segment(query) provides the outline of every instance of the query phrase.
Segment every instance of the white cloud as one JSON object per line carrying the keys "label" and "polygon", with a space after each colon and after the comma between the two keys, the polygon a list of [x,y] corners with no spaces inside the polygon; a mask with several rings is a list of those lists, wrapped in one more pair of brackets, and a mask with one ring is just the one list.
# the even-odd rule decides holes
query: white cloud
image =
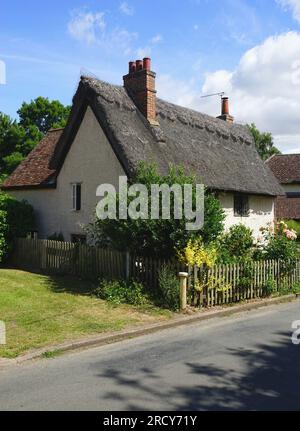
{"label": "white cloud", "polygon": [[[300,33],[294,32],[289,32],[278,36],[270,37],[261,44],[246,52],[242,57],[237,67],[233,70],[219,70],[207,73],[202,88],[202,94],[207,94],[225,91],[230,98],[231,112],[239,122],[246,123],[255,122],[261,130],[272,132],[278,145],[282,151],[292,151],[300,146],[300,141]],[[170,100],[215,116],[220,114],[220,101],[216,98],[201,99],[200,82],[199,91],[195,90],[195,82],[180,82],[168,78],[158,80],[158,88],[162,96]]]}
{"label": "white cloud", "polygon": [[138,34],[134,32],[130,32],[123,28],[117,27],[109,29],[105,20],[103,12],[93,12],[82,10],[72,11],[72,16],[68,26],[68,31],[71,37],[81,42],[91,45],[97,45],[109,51],[121,51],[123,55],[129,55],[132,51],[132,43],[138,38]]}
{"label": "white cloud", "polygon": [[127,15],[132,16],[134,13],[134,8],[131,6],[126,2],[122,2],[120,5],[119,10],[123,13]]}
{"label": "white cloud", "polygon": [[68,29],[69,33],[74,39],[91,44],[95,43],[99,36],[99,32],[101,35],[104,31],[106,26],[104,19],[104,12],[96,13],[80,11],[72,11],[72,17],[68,25]]}
{"label": "white cloud", "polygon": [[153,47],[163,41],[163,38],[161,34],[158,34],[154,36],[149,40],[147,45],[143,47],[138,48],[136,52],[137,57],[140,58],[146,57],[151,55]]}
{"label": "white cloud", "polygon": [[159,43],[163,40],[162,35],[158,34],[154,36],[150,41],[150,43],[155,44]]}
{"label": "white cloud", "polygon": [[286,9],[290,9],[292,11],[294,19],[300,22],[300,0],[277,0],[277,4],[278,2],[282,7]]}

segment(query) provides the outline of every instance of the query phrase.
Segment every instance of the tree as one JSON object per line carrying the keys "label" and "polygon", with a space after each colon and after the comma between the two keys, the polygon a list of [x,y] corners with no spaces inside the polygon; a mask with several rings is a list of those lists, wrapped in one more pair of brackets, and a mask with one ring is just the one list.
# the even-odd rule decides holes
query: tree
{"label": "tree", "polygon": [[[198,231],[190,231],[186,229],[187,219],[175,220],[172,216],[170,220],[164,220],[160,210],[160,217],[157,221],[150,218],[146,220],[139,219],[135,220],[131,219],[121,220],[117,217],[117,220],[98,220],[88,228],[88,232],[93,236],[95,243],[101,246],[109,246],[122,251],[128,250],[141,255],[155,257],[170,258],[176,255],[177,250],[183,249],[191,238],[200,237],[207,243],[215,240],[223,230],[223,223],[225,216],[218,199],[212,194],[206,191],[205,198],[205,220],[203,228]],[[141,162],[132,181],[133,184],[142,184],[146,186],[150,197],[151,185],[155,184],[158,185],[166,184],[170,186],[177,184],[181,185],[188,184],[196,185],[196,178],[192,175],[185,175],[183,168],[171,167],[165,176],[159,174],[155,165],[142,163]],[[171,214],[174,214],[174,196],[171,194]],[[194,192],[193,199],[193,205],[195,209],[196,194]],[[149,214],[151,206],[151,199],[149,199],[148,206]],[[133,198],[128,196],[128,203]]]}
{"label": "tree", "polygon": [[51,128],[56,128],[65,127],[70,113],[70,106],[65,106],[56,100],[50,102],[48,98],[39,97],[29,103],[24,102],[19,110],[18,109],[18,114],[20,119],[19,123],[26,131],[34,125],[42,134],[46,134]]}
{"label": "tree", "polygon": [[280,152],[274,145],[272,133],[262,132],[259,131],[254,123],[250,124],[252,125],[247,125],[254,139],[257,150],[261,157],[264,161],[268,159],[270,157],[275,154],[280,154]]}
{"label": "tree", "polygon": [[39,97],[29,103],[24,102],[18,112],[20,121],[14,120],[0,111],[0,182],[2,182],[18,165],[41,140],[46,133],[52,128],[64,127],[68,119],[70,112],[70,107],[62,105],[59,101],[50,101],[47,98]]}

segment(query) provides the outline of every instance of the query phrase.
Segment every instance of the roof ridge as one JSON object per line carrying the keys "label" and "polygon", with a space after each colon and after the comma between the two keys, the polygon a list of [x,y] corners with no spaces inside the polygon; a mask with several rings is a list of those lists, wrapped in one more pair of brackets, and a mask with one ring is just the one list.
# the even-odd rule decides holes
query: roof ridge
{"label": "roof ridge", "polygon": [[[202,115],[204,120],[213,122],[214,126],[224,127],[222,128],[227,130],[228,133],[236,133],[238,128],[239,129],[245,128],[245,126],[237,123],[230,124],[225,122],[217,117],[208,114],[192,108],[177,104],[161,98],[157,96],[157,101],[171,106],[178,110],[184,110],[192,115]],[[124,90],[128,94],[124,86],[123,85],[113,84],[103,80],[97,77],[94,77],[82,75],[81,78],[82,81],[86,80],[89,81],[97,81],[102,84]],[[116,100],[114,103],[119,104]],[[135,105],[133,101],[131,102]],[[239,134],[240,137],[240,133]]]}
{"label": "roof ridge", "polygon": [[65,129],[65,127],[62,127],[58,128],[53,128],[49,129],[47,133],[50,133],[60,131]]}
{"label": "roof ridge", "polygon": [[300,153],[292,153],[288,154],[278,154],[273,156],[276,156],[286,157],[291,156],[300,156]]}

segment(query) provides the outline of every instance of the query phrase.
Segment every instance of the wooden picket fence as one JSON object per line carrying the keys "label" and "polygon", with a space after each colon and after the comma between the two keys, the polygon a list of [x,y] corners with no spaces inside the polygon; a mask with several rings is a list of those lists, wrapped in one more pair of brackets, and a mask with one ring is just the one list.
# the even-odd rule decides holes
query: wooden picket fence
{"label": "wooden picket fence", "polygon": [[46,240],[22,239],[15,240],[14,250],[11,260],[12,265],[18,268],[28,270],[34,270],[52,274],[59,274],[79,276],[83,278],[92,279],[106,278],[109,279],[121,279],[130,278],[138,280],[142,282],[150,288],[157,288],[159,272],[163,265],[168,265],[174,267],[174,273],[178,272],[183,268],[179,263],[130,255],[113,250],[97,248],[82,244],[77,244]]}
{"label": "wooden picket fence", "polygon": [[189,298],[191,305],[209,307],[233,303],[267,296],[267,286],[271,284],[273,289],[278,292],[283,290],[292,292],[292,288],[296,283],[300,284],[300,260],[297,260],[287,272],[287,266],[285,262],[273,260],[266,260],[264,261],[254,261],[249,264],[218,265],[209,270],[204,272],[197,267],[189,269],[188,289],[190,294]]}
{"label": "wooden picket fence", "polygon": [[[187,270],[184,266],[175,260],[171,261],[161,260],[129,255],[121,252],[78,244],[45,240],[23,239],[17,239],[15,245],[11,263],[18,268],[28,270],[35,270],[51,274],[57,274],[72,275],[95,280],[100,278],[117,279],[131,278],[142,282],[150,288],[155,289],[159,288],[159,272],[164,265],[168,266],[174,274]],[[208,307],[239,302],[244,300],[253,299],[265,296],[268,283],[273,283],[274,290],[291,289],[296,283],[300,283],[300,259],[289,272],[284,272],[285,263],[278,261],[263,261],[253,262],[249,265],[236,264],[228,265],[218,265],[207,271],[197,267],[188,269],[188,300],[189,304],[198,307]]]}

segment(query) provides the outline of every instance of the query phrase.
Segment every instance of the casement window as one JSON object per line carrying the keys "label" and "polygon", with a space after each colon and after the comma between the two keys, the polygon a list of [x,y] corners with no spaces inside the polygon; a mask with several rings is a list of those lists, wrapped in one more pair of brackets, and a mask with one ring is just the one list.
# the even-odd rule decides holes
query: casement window
{"label": "casement window", "polygon": [[234,196],[234,215],[237,217],[248,217],[249,215],[249,197],[246,195],[240,194],[238,194]]}
{"label": "casement window", "polygon": [[75,211],[80,211],[81,209],[81,184],[79,183],[76,183],[72,184],[72,210]]}

